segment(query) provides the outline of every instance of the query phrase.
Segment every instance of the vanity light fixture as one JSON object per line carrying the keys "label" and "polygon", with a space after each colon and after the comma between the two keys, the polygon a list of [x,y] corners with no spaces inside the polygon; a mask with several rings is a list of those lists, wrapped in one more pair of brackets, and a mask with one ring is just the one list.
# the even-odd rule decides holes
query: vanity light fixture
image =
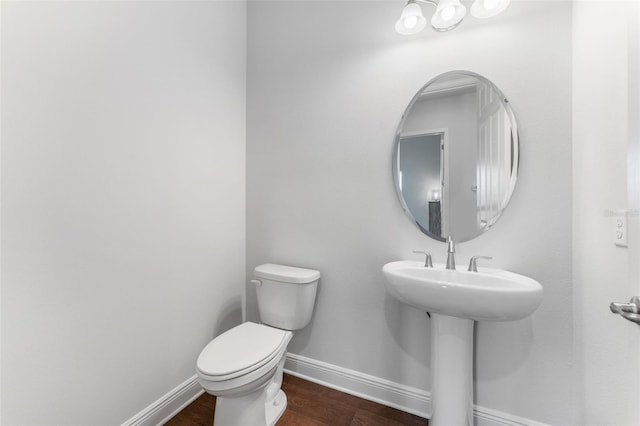
{"label": "vanity light fixture", "polygon": [[[407,4],[403,10],[401,16],[396,23],[395,28],[398,33],[403,35],[416,34],[426,27],[426,21],[421,8],[416,2],[429,3],[437,8],[431,19],[431,26],[435,31],[444,32],[454,29],[461,23],[466,14],[466,7],[461,4],[460,0],[408,0]],[[474,17],[483,19],[495,16],[505,10],[511,0],[475,0],[471,7],[471,13]]]}

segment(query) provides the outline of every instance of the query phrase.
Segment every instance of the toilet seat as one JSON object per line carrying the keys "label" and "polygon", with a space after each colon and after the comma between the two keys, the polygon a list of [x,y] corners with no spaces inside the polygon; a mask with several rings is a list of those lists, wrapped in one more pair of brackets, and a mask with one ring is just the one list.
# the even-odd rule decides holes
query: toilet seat
{"label": "toilet seat", "polygon": [[250,322],[246,322],[224,333],[213,340],[204,348],[197,360],[197,371],[202,383],[206,381],[206,389],[220,391],[240,388],[258,381],[263,377],[267,376],[276,368],[278,363],[286,351],[287,346],[292,336],[292,332]]}

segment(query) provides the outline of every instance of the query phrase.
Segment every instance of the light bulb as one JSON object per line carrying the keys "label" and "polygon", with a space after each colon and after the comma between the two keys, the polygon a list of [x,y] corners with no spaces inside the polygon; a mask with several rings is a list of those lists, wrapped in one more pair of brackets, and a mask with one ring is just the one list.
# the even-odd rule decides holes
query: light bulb
{"label": "light bulb", "polygon": [[404,35],[415,34],[422,30],[426,25],[426,20],[422,14],[422,10],[419,5],[415,3],[415,0],[410,0],[403,10],[401,16],[396,23],[395,28],[398,33]]}
{"label": "light bulb", "polygon": [[466,7],[460,3],[460,0],[439,0],[436,11],[431,20],[431,24],[434,30],[442,32],[451,30],[457,27],[463,19],[466,13]]}
{"label": "light bulb", "polygon": [[474,17],[479,18],[487,18],[492,17],[497,15],[506,9],[510,2],[510,0],[476,0],[473,4],[471,8],[471,13]]}
{"label": "light bulb", "polygon": [[455,15],[455,8],[451,6],[447,6],[442,10],[441,15],[441,16],[444,21],[448,21],[452,19]]}
{"label": "light bulb", "polygon": [[500,2],[500,0],[484,0],[484,8],[489,11],[491,11],[497,8]]}
{"label": "light bulb", "polygon": [[403,22],[404,26],[408,29],[410,29],[414,28],[417,24],[418,20],[416,16],[409,16],[405,18]]}

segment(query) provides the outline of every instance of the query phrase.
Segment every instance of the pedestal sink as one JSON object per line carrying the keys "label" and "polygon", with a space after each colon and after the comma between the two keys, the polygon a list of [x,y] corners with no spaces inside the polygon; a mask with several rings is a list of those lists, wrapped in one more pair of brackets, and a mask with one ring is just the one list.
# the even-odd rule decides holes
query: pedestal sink
{"label": "pedestal sink", "polygon": [[437,264],[430,268],[420,262],[410,261],[397,261],[385,264],[383,270],[386,278],[387,290],[400,301],[431,314],[431,361],[432,383],[431,389],[432,407],[430,426],[460,426],[473,424],[473,333],[474,321],[508,321],[522,319],[532,314],[542,302],[543,288],[536,280],[514,273],[488,268],[478,272],[470,272],[462,269],[448,270],[443,265]]}

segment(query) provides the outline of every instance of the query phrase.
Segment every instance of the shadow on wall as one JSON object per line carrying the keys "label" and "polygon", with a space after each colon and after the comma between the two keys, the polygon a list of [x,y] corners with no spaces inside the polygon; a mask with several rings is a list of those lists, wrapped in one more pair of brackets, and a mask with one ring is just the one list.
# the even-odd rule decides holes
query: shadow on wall
{"label": "shadow on wall", "polygon": [[[474,383],[480,381],[493,381],[510,376],[524,365],[531,354],[534,337],[532,318],[529,317],[521,320],[504,322],[496,321],[475,322],[474,331],[474,370],[476,377]],[[488,336],[500,336],[491,338],[491,352],[482,344],[491,337]],[[509,353],[510,357],[494,357],[494,353]]]}
{"label": "shadow on wall", "polygon": [[240,296],[235,298],[231,299],[224,305],[215,325],[213,338],[242,323],[242,308]]}
{"label": "shadow on wall", "polygon": [[311,318],[308,324],[303,328],[299,330],[295,331],[294,337],[295,341],[295,345],[290,346],[295,348],[295,353],[299,353],[303,351],[307,346],[311,339],[312,334],[316,321],[315,321],[317,309],[318,305],[322,299],[322,292],[323,288],[322,283],[322,275],[318,281],[318,282],[313,310]]}
{"label": "shadow on wall", "polygon": [[[428,369],[429,366],[430,340],[430,324],[426,313],[405,305],[398,301],[388,293],[385,293],[384,310],[387,327],[391,336],[400,349]],[[421,331],[422,336],[417,337],[413,333],[416,328],[417,322],[422,324],[418,326]]]}
{"label": "shadow on wall", "polygon": [[[494,381],[511,375],[523,366],[531,355],[531,348],[534,337],[533,325],[530,317],[519,321],[501,322],[476,322],[474,329],[474,369],[476,381]],[[384,305],[384,309],[387,327],[395,343],[409,357],[415,360],[429,370],[430,366],[431,328],[430,321],[425,313],[402,304],[390,295],[386,293]],[[489,335],[499,335],[500,339],[492,338],[491,343],[491,351],[488,351],[484,342],[489,340]],[[495,352],[511,354],[508,358],[492,356]],[[422,336],[415,336],[416,325],[420,322]],[[389,371],[390,375],[397,374],[397,371]]]}

